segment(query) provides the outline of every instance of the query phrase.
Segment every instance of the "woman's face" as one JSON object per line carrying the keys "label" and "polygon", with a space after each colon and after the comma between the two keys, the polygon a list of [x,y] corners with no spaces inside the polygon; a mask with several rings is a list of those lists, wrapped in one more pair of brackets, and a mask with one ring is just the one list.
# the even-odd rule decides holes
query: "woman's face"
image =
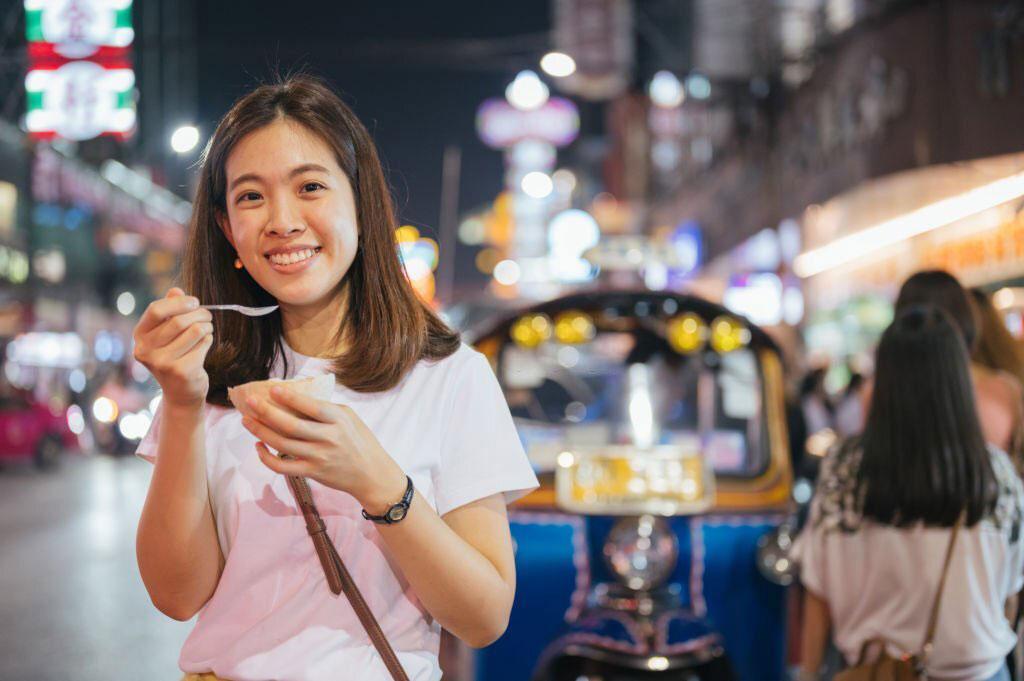
{"label": "woman's face", "polygon": [[354,260],[358,243],[358,229],[355,203],[351,186],[329,146],[315,134],[300,124],[284,119],[280,119],[241,138],[229,154],[226,165],[226,214],[219,222],[249,274],[285,308],[319,307],[334,300],[342,280]]}

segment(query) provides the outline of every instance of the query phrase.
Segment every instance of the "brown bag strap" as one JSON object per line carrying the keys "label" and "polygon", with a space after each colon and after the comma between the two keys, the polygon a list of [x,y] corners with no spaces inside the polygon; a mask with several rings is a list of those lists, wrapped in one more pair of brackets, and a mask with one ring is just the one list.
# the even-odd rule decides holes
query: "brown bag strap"
{"label": "brown bag strap", "polygon": [[329,587],[335,595],[344,592],[356,614],[390,673],[394,681],[408,681],[408,677],[375,617],[348,571],[327,534],[325,525],[314,503],[310,488],[305,478],[297,476],[287,476],[287,480],[305,519],[306,525],[325,573]]}
{"label": "brown bag strap", "polygon": [[966,511],[962,511],[952,529],[952,533],[948,542],[941,575],[930,613],[925,636],[920,653],[916,656],[920,666],[923,666],[931,652],[941,604],[942,596],[952,557],[959,532],[965,520]]}

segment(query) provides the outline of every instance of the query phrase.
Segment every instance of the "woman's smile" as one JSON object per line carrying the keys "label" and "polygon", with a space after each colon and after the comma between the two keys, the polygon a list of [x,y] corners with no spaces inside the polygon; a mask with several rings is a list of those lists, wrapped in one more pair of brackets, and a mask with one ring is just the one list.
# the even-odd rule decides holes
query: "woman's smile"
{"label": "woman's smile", "polygon": [[315,246],[288,250],[283,252],[270,253],[265,256],[274,271],[286,274],[291,274],[303,271],[312,265],[317,259],[323,247]]}

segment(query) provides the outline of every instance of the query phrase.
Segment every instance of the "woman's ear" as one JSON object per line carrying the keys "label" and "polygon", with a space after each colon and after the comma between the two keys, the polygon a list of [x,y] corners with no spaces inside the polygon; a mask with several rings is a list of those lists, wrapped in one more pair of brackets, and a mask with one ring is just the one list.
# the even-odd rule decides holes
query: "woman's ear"
{"label": "woman's ear", "polygon": [[219,210],[215,210],[215,219],[225,237],[231,245],[233,249],[238,250],[235,246],[227,214]]}

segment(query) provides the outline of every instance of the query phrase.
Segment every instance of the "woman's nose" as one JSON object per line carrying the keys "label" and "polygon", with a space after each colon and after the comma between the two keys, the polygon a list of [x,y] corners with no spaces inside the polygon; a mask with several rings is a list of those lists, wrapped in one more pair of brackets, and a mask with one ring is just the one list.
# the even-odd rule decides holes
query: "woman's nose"
{"label": "woman's nose", "polygon": [[266,227],[268,233],[279,236],[285,236],[305,230],[298,216],[297,212],[293,211],[287,202],[281,202],[276,205],[272,205],[268,221]]}

